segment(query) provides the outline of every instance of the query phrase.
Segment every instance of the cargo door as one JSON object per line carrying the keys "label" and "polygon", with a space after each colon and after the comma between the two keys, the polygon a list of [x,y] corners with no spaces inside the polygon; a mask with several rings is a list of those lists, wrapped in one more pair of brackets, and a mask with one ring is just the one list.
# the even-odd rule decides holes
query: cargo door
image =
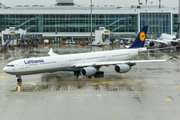
{"label": "cargo door", "polygon": [[61,60],[60,61],[61,65],[65,65],[65,60],[63,59]]}

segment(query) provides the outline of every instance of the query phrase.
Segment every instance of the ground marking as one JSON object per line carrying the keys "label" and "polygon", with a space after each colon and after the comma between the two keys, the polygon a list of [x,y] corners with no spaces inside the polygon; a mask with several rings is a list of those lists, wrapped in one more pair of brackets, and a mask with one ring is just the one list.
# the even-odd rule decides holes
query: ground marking
{"label": "ground marking", "polygon": [[171,101],[171,99],[170,98],[166,98],[165,101]]}
{"label": "ground marking", "polygon": [[102,82],[96,83],[92,83],[92,85],[96,85],[103,84],[114,83],[111,81],[107,82]]}

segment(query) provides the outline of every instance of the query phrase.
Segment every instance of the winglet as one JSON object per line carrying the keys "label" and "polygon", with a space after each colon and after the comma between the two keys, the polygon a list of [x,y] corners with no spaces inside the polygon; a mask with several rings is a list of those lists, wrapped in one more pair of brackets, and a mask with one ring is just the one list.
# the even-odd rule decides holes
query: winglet
{"label": "winglet", "polygon": [[48,53],[48,55],[53,56],[57,56],[59,54],[54,53],[52,49],[53,48],[51,48]]}
{"label": "winglet", "polygon": [[143,27],[136,38],[133,43],[128,49],[139,48],[144,47],[145,40],[147,31],[148,30],[148,26],[143,26]]}

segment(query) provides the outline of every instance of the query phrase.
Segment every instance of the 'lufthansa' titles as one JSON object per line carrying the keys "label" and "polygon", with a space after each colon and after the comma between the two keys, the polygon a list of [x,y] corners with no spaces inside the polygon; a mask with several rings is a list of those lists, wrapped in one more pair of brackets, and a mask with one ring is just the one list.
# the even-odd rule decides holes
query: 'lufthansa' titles
{"label": "'lufthansa' titles", "polygon": [[29,61],[24,61],[25,64],[30,64],[39,63],[43,63],[45,61],[43,60],[27,60]]}

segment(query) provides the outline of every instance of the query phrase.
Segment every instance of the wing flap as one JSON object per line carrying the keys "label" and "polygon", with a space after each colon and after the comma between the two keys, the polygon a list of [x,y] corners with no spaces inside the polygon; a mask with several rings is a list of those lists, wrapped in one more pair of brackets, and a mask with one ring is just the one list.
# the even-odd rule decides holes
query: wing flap
{"label": "wing flap", "polygon": [[105,66],[109,65],[124,64],[136,63],[140,63],[155,62],[164,62],[168,60],[163,59],[165,60],[146,60],[132,61],[117,61],[103,62],[96,62],[86,63],[76,64],[73,66],[78,67],[94,66]]}

